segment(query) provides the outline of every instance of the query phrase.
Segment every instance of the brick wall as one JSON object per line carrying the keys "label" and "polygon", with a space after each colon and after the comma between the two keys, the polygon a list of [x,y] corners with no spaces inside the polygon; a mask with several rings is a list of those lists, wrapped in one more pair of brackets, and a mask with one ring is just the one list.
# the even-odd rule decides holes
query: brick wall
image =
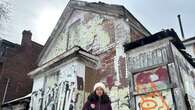
{"label": "brick wall", "polygon": [[[3,84],[1,83],[0,88],[5,88],[7,79],[9,79],[9,82],[6,95],[5,101],[9,101],[26,95],[30,93],[31,93],[32,85],[32,79],[30,79],[27,75],[28,71],[29,72],[36,67],[36,59],[37,59],[39,54],[42,49],[42,46],[32,41],[31,42],[31,37],[32,33],[29,31],[23,31],[23,37],[21,46],[19,46],[15,48],[10,48],[6,50],[5,60],[3,63],[0,82],[4,82]],[[6,89],[1,89],[0,92],[1,93],[0,100],[2,100],[2,92],[4,95],[4,90]]]}
{"label": "brick wall", "polygon": [[113,80],[117,78],[115,78],[116,75],[114,67],[114,58],[116,54],[116,52],[115,48],[112,48],[110,49],[104,53],[100,55],[99,55],[101,62],[101,68],[97,70],[99,78],[98,76],[99,81],[100,79],[104,79],[106,80],[106,84],[108,84],[108,87],[111,88],[114,84]]}

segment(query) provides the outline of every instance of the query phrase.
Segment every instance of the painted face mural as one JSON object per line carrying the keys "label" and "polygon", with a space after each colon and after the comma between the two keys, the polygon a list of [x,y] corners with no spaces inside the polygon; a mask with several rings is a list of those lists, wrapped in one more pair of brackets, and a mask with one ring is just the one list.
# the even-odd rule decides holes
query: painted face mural
{"label": "painted face mural", "polygon": [[137,102],[137,106],[138,110],[172,110],[174,107],[171,91],[169,90],[163,91],[159,91],[157,90],[156,85],[151,83],[151,86],[154,91],[158,91],[157,92],[152,92],[145,95],[137,96],[136,98]]}
{"label": "painted face mural", "polygon": [[[135,89],[138,94],[140,94],[144,93],[144,95],[142,95],[136,96],[136,100],[137,110],[172,110],[174,107],[171,90],[167,90],[167,89],[169,83],[168,74],[166,66],[162,66],[164,67],[160,67],[150,70],[149,70],[142,72],[136,73],[134,76]],[[166,89],[166,90],[162,90],[165,89]]]}

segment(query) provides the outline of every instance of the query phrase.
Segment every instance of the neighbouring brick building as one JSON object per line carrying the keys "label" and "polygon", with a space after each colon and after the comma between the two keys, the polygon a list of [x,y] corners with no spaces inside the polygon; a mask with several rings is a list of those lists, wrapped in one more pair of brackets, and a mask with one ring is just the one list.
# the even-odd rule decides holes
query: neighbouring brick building
{"label": "neighbouring brick building", "polygon": [[31,40],[32,35],[33,34],[29,31],[24,30],[22,33],[22,40],[21,45],[10,42],[6,40],[0,40],[0,89],[0,100],[1,104],[4,104],[10,101],[18,98],[23,97],[31,93],[33,81],[27,75],[28,72],[37,67],[37,63],[36,62],[37,58],[43,47],[43,46]]}

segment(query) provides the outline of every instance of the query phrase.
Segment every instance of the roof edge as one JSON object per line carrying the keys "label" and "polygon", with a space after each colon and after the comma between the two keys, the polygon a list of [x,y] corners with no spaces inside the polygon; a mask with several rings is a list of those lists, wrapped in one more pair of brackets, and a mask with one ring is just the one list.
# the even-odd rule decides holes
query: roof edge
{"label": "roof edge", "polygon": [[163,39],[170,37],[174,38],[172,40],[172,41],[174,45],[176,45],[177,48],[181,49],[185,49],[185,47],[182,42],[179,38],[175,31],[172,29],[169,29],[162,31],[154,34],[150,36],[143,38],[134,42],[128,43],[124,45],[125,51],[125,52],[131,49],[133,49],[147,44]]}
{"label": "roof edge", "polygon": [[28,73],[28,76],[32,77],[42,71],[46,68],[51,66],[54,65],[55,65],[55,63],[59,62],[64,59],[70,56],[75,57],[80,54],[81,55],[88,57],[90,59],[95,61],[96,63],[97,61],[97,67],[98,67],[100,60],[99,62],[99,58],[89,53],[80,47],[78,46],[74,46],[76,47],[71,48],[69,51],[65,52],[62,54],[61,54],[53,59],[44,64],[40,66],[34,70]]}

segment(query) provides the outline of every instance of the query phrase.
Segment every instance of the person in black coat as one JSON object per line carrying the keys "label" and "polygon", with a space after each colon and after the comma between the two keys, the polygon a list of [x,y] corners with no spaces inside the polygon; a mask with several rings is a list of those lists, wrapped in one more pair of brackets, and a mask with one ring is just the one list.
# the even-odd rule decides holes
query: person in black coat
{"label": "person in black coat", "polygon": [[94,87],[94,91],[88,96],[88,100],[87,101],[84,105],[83,109],[81,110],[112,110],[111,103],[109,96],[106,94],[106,90],[105,85],[101,82],[99,82],[95,84]]}

